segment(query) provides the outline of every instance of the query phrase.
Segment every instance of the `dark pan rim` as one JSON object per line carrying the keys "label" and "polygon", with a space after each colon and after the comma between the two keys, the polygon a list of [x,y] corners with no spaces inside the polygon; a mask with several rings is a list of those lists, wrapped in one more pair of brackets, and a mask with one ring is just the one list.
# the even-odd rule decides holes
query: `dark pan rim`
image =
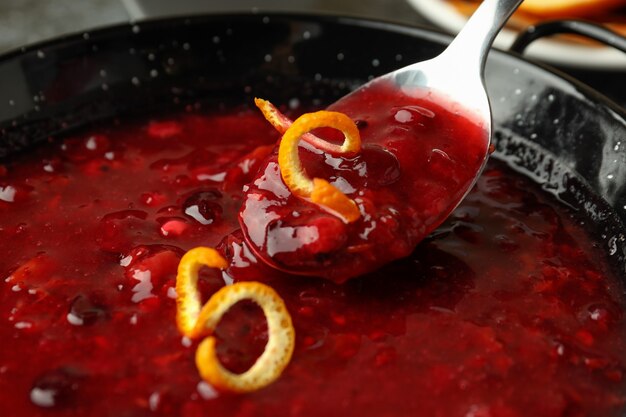
{"label": "dark pan rim", "polygon": [[[446,45],[452,40],[452,36],[434,28],[418,25],[409,25],[383,20],[325,13],[305,13],[256,11],[248,13],[209,13],[191,14],[152,18],[134,22],[113,24],[73,33],[66,34],[12,49],[0,55],[0,63],[14,59],[26,54],[52,47],[58,47],[64,45],[87,43],[114,38],[122,38],[133,35],[134,28],[163,29],[169,29],[192,24],[202,24],[217,20],[222,21],[230,19],[257,19],[261,16],[293,21],[308,21],[318,23],[343,25],[378,30],[407,35]],[[515,52],[493,48],[490,55],[496,59],[510,59],[520,64],[533,67],[553,79],[558,79],[565,90],[575,91],[585,96],[593,102],[606,107],[626,120],[626,109],[622,107],[599,92],[564,72],[545,63],[527,59],[522,55]]]}

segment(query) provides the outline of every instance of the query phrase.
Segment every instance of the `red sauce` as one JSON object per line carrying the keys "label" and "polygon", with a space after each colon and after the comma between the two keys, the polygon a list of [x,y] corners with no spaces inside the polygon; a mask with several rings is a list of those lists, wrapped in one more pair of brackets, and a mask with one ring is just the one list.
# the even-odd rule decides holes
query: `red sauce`
{"label": "red sauce", "polygon": [[[0,173],[0,402],[3,416],[320,416],[618,416],[626,398],[626,331],[621,283],[610,271],[605,256],[571,214],[533,184],[493,161],[460,207],[409,256],[368,275],[340,285],[327,280],[281,274],[255,260],[238,230],[238,212],[244,197],[241,190],[265,160],[278,136],[255,111],[235,111],[205,116],[184,114],[169,120],[103,128],[55,143],[10,161]],[[194,363],[195,345],[182,339],[175,325],[174,278],[180,253],[198,245],[217,246],[232,260],[227,274],[207,271],[201,282],[207,296],[227,281],[255,279],[268,283],[283,297],[296,325],[296,348],[291,362],[278,381],[259,392],[243,395],[217,393],[199,379]],[[246,369],[263,347],[266,329],[257,309],[245,304],[231,313],[218,327],[219,347],[225,365],[234,370]]]}
{"label": "red sauce", "polygon": [[359,204],[362,217],[349,225],[319,206],[292,195],[281,179],[277,151],[266,160],[255,179],[247,188],[241,214],[241,224],[248,243],[258,256],[268,263],[287,272],[325,277],[339,283],[373,270],[394,260],[408,256],[419,242],[444,220],[469,189],[487,154],[487,140],[485,130],[475,122],[446,108],[451,106],[434,103],[430,96],[413,97],[385,83],[377,83],[365,90],[345,97],[328,108],[345,113],[356,121],[360,129],[363,151],[351,158],[335,157],[309,146],[300,153],[308,176],[326,178]]}

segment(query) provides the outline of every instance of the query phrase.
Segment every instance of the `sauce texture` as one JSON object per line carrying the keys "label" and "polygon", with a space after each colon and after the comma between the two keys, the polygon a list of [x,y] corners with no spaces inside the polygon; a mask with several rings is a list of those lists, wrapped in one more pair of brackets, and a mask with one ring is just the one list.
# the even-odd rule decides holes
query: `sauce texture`
{"label": "sauce texture", "polygon": [[300,154],[308,176],[326,179],[355,201],[363,215],[356,222],[348,224],[319,206],[292,194],[281,178],[277,151],[267,158],[253,182],[247,186],[241,214],[241,225],[248,243],[255,254],[269,264],[286,272],[324,277],[339,283],[371,271],[394,260],[408,256],[419,242],[443,221],[470,188],[486,157],[488,142],[484,129],[475,122],[446,108],[445,100],[435,100],[424,92],[415,97],[388,84],[379,82],[355,94],[344,97],[328,108],[346,114],[359,126],[363,151],[352,157],[333,156],[305,143]]}
{"label": "sauce texture", "polygon": [[[362,416],[619,416],[626,400],[626,332],[622,283],[610,271],[606,258],[573,215],[537,186],[496,161],[490,162],[473,190],[444,224],[428,236],[410,255],[346,284],[278,272],[256,259],[239,228],[239,210],[245,197],[242,191],[267,160],[279,135],[255,111],[235,110],[205,115],[183,114],[166,119],[108,127],[76,135],[18,157],[0,168],[0,383],[1,415],[14,417],[61,416]],[[175,325],[175,273],[183,252],[199,245],[217,247],[231,262],[227,272],[204,271],[200,287],[207,297],[226,283],[255,279],[272,286],[286,302],[296,328],[296,348],[291,362],[277,382],[253,394],[239,395],[218,392],[200,379],[194,363],[195,344],[181,337]],[[229,313],[217,329],[221,359],[230,370],[243,371],[263,349],[267,329],[257,308],[245,303]],[[385,169],[376,179],[398,175]]]}

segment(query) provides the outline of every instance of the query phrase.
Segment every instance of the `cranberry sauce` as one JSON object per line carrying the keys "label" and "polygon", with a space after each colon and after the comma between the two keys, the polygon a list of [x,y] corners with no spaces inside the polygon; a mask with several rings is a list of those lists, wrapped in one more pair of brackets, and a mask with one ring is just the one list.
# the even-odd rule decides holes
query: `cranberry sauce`
{"label": "cranberry sauce", "polygon": [[309,176],[327,179],[357,203],[363,216],[355,222],[347,224],[321,207],[291,194],[281,179],[276,153],[271,155],[246,193],[241,215],[242,228],[251,247],[259,257],[268,263],[287,272],[325,277],[339,283],[373,270],[391,261],[409,255],[417,244],[442,222],[469,189],[487,154],[486,132],[475,123],[431,101],[429,97],[411,98],[388,84],[378,83],[364,91],[343,98],[329,108],[346,113],[358,123],[364,148],[359,155],[349,158],[335,157],[308,146],[299,153]]}
{"label": "cranberry sauce", "polygon": [[[78,135],[13,160],[0,168],[0,393],[1,415],[10,417],[67,416],[362,416],[619,416],[626,399],[626,329],[622,283],[609,271],[606,255],[598,250],[576,220],[532,183],[493,161],[460,207],[409,256],[364,277],[339,285],[327,280],[282,274],[256,261],[238,228],[238,212],[243,200],[242,186],[252,179],[278,137],[257,112],[245,111],[202,116],[185,114],[161,121],[105,128]],[[200,380],[194,361],[196,342],[181,338],[175,324],[174,278],[181,253],[197,245],[217,246],[232,262],[227,272],[204,271],[200,285],[206,296],[228,282],[255,279],[271,285],[284,298],[296,328],[296,348],[291,362],[277,382],[255,393],[240,395],[221,393]],[[264,321],[255,306],[243,305],[230,312],[217,329],[221,361],[235,372],[246,368],[262,350],[267,337]]]}

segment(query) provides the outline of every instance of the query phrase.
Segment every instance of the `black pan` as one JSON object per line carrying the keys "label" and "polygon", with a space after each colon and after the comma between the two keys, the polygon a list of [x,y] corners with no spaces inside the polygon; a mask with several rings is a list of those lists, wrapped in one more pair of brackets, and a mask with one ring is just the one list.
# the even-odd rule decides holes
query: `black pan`
{"label": "black pan", "polygon": [[[331,102],[370,78],[408,64],[436,56],[450,40],[448,36],[423,29],[349,18],[270,14],[205,16],[161,20],[132,25],[124,25],[68,37],[22,49],[0,57],[0,162],[41,143],[102,120],[123,119],[181,109],[189,105],[206,107],[251,102],[255,94],[280,104],[296,97],[305,102]],[[494,114],[496,152],[493,157],[505,160],[510,166],[542,184],[546,190],[577,210],[583,220],[595,223],[598,230],[597,242],[609,253],[619,274],[626,276],[626,112],[616,104],[567,76],[530,62],[518,55],[494,51],[488,60],[486,78]]]}
{"label": "black pan", "polygon": [[[216,105],[230,103],[251,103],[254,95],[266,97],[280,104],[297,97],[305,101],[330,102],[372,77],[436,55],[451,39],[447,36],[424,29],[341,17],[268,14],[203,16],[161,20],[132,25],[124,25],[54,40],[7,54],[0,58],[0,158],[6,158],[37,143],[100,120],[133,117],[141,114],[168,111],[191,104]],[[516,169],[541,182],[545,188],[598,226],[598,240],[611,254],[620,273],[626,276],[626,247],[624,225],[626,221],[626,118],[624,110],[604,97],[572,79],[526,60],[517,55],[493,51],[487,64],[486,78],[494,115],[496,158],[504,159]]]}

